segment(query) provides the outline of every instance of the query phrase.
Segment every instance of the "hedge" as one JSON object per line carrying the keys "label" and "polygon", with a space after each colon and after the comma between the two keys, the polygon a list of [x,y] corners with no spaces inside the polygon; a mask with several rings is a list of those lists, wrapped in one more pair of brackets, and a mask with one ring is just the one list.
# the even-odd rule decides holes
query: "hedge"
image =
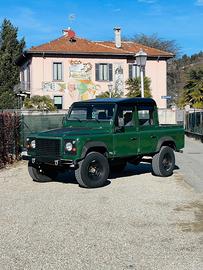
{"label": "hedge", "polygon": [[0,112],[0,168],[4,167],[7,164],[13,163],[14,161],[19,159],[20,141],[20,116],[15,113],[5,112]]}

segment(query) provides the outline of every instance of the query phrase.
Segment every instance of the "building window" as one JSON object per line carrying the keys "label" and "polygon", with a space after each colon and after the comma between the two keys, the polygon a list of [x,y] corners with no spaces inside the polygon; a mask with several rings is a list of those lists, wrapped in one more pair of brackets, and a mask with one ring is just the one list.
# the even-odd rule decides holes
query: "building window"
{"label": "building window", "polygon": [[62,109],[62,96],[54,96],[54,104],[57,109]]}
{"label": "building window", "polygon": [[30,65],[28,65],[27,68],[27,83],[26,90],[29,91],[30,91],[30,83],[31,79],[30,74]]}
{"label": "building window", "polygon": [[96,81],[111,81],[113,80],[112,75],[112,64],[102,63],[98,63],[100,64],[96,64],[96,69],[95,67],[96,73],[95,78],[96,76]]}
{"label": "building window", "polygon": [[[129,64],[129,79],[134,79],[140,77],[140,67],[135,64]],[[145,67],[144,69],[144,77],[145,75]]]}
{"label": "building window", "polygon": [[54,62],[53,65],[53,80],[56,81],[62,81],[62,63],[60,62]]}
{"label": "building window", "polygon": [[30,82],[31,84],[30,80],[31,82],[30,71],[30,66],[31,65],[27,64],[25,65],[24,65],[21,71],[21,90],[24,91],[30,91]]}

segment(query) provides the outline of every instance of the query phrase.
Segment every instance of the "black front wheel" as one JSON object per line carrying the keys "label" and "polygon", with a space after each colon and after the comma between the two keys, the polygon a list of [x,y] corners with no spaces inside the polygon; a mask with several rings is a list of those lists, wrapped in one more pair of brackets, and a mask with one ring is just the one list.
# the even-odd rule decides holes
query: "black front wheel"
{"label": "black front wheel", "polygon": [[80,186],[87,188],[95,188],[103,186],[107,180],[109,173],[109,165],[108,161],[106,157],[100,153],[96,152],[91,152],[87,154],[87,155],[84,159],[79,162],[79,166],[78,167],[75,171],[75,175],[76,179]]}
{"label": "black front wheel", "polygon": [[152,163],[152,168],[155,175],[165,177],[172,175],[175,165],[175,157],[174,152],[172,148],[167,146],[162,146],[159,152],[153,156]]}
{"label": "black front wheel", "polygon": [[44,165],[38,166],[29,162],[28,165],[28,171],[32,179],[37,182],[47,182],[51,181],[55,179],[58,173],[57,170],[56,170],[50,166],[46,165],[48,166]]}

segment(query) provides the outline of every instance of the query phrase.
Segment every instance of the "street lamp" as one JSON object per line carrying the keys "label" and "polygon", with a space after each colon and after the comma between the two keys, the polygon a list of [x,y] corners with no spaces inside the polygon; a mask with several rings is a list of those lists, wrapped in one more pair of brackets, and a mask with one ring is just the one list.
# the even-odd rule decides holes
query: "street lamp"
{"label": "street lamp", "polygon": [[144,66],[145,68],[147,58],[147,54],[141,49],[135,56],[137,65],[140,67],[141,84],[141,96],[143,99],[144,95]]}
{"label": "street lamp", "polygon": [[109,95],[110,99],[112,96],[113,84],[108,84]]}

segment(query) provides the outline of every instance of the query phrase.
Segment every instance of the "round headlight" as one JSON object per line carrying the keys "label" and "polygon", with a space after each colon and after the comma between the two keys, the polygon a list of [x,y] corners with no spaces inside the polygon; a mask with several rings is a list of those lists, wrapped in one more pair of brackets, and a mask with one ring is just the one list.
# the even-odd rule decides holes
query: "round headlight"
{"label": "round headlight", "polygon": [[73,147],[72,143],[71,142],[67,142],[65,145],[65,149],[68,151],[71,151]]}
{"label": "round headlight", "polygon": [[32,140],[30,144],[32,146],[30,147],[34,149],[36,146],[36,141],[34,140]]}

